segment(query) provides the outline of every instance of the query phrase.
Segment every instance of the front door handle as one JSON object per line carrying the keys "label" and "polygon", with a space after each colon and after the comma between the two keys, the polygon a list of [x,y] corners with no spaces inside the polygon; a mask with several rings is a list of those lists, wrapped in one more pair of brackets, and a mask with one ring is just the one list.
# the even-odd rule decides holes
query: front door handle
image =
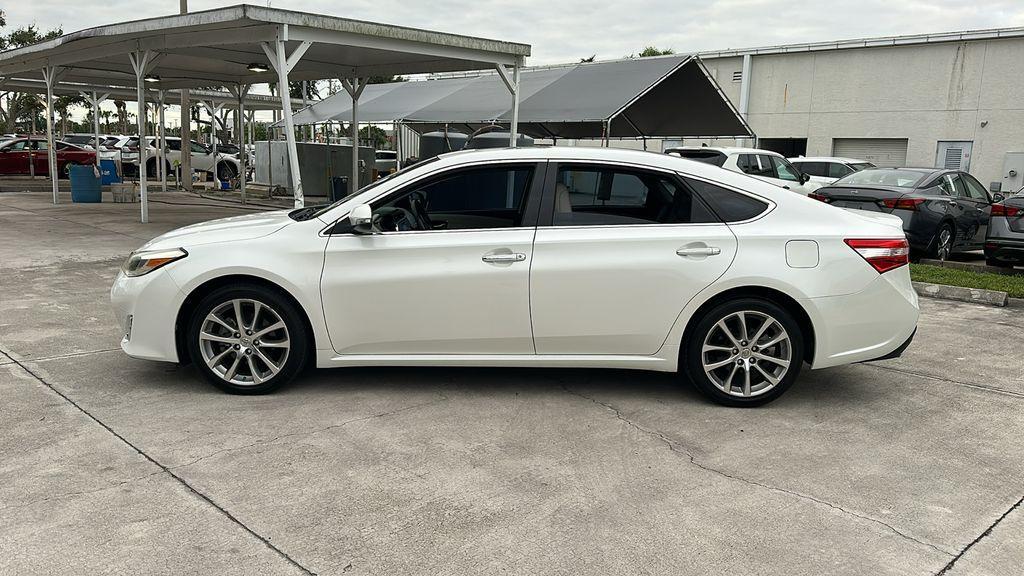
{"label": "front door handle", "polygon": [[721,254],[721,249],[718,247],[689,247],[676,250],[677,255],[685,257],[696,256],[713,256]]}
{"label": "front door handle", "polygon": [[497,254],[490,254],[482,256],[482,261],[489,263],[508,263],[521,262],[526,260],[526,255],[523,253],[501,253]]}

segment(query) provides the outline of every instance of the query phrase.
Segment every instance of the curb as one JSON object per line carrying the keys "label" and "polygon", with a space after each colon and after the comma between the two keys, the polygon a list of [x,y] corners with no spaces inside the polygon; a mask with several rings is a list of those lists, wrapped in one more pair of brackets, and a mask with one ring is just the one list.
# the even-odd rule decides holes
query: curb
{"label": "curb", "polygon": [[919,263],[927,265],[942,267],[979,273],[989,273],[1010,276],[1017,276],[1024,275],[1024,270],[991,266],[981,263],[950,261],[948,260],[944,261],[928,259],[921,259]]}
{"label": "curb", "polygon": [[953,286],[920,282],[912,282],[913,286],[919,295],[926,297],[1004,307],[1008,305],[1010,300],[1006,292]]}

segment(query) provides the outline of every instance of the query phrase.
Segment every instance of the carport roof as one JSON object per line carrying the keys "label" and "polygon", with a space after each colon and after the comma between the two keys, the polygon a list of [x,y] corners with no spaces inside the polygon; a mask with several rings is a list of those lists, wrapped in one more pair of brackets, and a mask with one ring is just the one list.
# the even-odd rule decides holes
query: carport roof
{"label": "carport roof", "polygon": [[128,54],[148,50],[155,54],[156,61],[149,73],[160,77],[160,89],[226,86],[277,82],[277,76],[271,65],[266,73],[249,71],[250,63],[268,64],[262,43],[284,40],[289,54],[305,41],[313,43],[288,74],[291,81],[485,69],[500,64],[512,66],[531,53],[528,45],[250,5],[240,5],[218,9],[114,24],[87,29],[37,44],[0,53],[0,77],[41,78],[44,66],[63,68],[61,81],[132,87],[137,83]]}
{"label": "carport roof", "polygon": [[[753,135],[749,127],[710,76],[698,57],[679,55],[670,57],[631,59],[522,70],[520,88],[519,131],[539,138],[594,138],[603,136],[608,122],[611,137],[671,137],[690,136],[747,137]],[[362,122],[403,122],[420,133],[444,127],[473,130],[492,123],[509,124],[513,111],[506,103],[506,88],[497,73],[467,77],[371,85],[362,92],[359,103],[359,117]],[[339,93],[296,113],[293,121],[298,124],[350,119],[352,103],[348,93]]]}

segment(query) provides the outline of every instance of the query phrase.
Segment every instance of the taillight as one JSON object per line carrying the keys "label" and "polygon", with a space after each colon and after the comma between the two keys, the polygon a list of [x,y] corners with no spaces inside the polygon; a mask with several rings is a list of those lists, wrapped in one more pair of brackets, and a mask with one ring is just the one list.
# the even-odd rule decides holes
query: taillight
{"label": "taillight", "polygon": [[906,239],[846,239],[845,243],[851,247],[873,267],[880,273],[884,273],[890,270],[909,264],[909,245]]}
{"label": "taillight", "polygon": [[830,199],[824,195],[812,192],[807,195],[807,196],[812,199],[827,203],[830,202]]}
{"label": "taillight", "polygon": [[991,206],[991,216],[1016,217],[1021,215],[1024,210],[1017,207],[1004,205],[1006,204],[996,203]]}
{"label": "taillight", "polygon": [[927,200],[923,198],[890,198],[888,199],[883,199],[882,202],[885,207],[892,209],[901,209],[913,211],[917,211],[919,206]]}

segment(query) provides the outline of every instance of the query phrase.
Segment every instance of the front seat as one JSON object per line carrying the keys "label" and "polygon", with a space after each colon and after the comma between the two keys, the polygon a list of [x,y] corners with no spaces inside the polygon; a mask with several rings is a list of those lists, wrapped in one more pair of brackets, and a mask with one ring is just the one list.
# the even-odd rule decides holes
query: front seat
{"label": "front seat", "polygon": [[564,184],[560,182],[555,186],[555,206],[556,220],[567,221],[572,221],[572,208],[570,194],[568,187]]}

